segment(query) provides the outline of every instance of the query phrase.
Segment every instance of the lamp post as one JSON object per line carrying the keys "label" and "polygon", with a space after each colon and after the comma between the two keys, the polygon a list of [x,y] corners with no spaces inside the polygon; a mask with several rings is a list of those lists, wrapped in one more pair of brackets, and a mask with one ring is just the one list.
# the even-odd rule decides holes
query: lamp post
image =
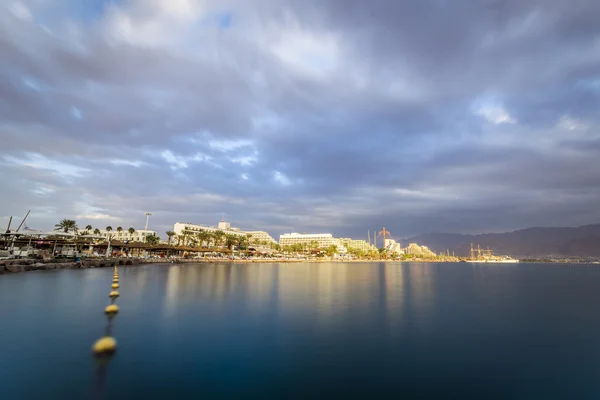
{"label": "lamp post", "polygon": [[149,216],[151,216],[151,213],[149,212],[147,212],[145,213],[146,217],[146,222],[144,236],[144,242],[147,242],[147,232],[148,228]]}
{"label": "lamp post", "polygon": [[107,232],[108,245],[107,246],[107,252],[106,256],[109,257],[111,256],[111,239],[110,232]]}

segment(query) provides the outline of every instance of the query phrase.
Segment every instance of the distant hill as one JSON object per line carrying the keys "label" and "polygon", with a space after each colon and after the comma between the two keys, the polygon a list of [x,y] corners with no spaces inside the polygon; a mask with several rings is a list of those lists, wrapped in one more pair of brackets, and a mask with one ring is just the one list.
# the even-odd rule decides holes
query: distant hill
{"label": "distant hill", "polygon": [[448,250],[452,253],[454,251],[457,256],[468,256],[470,252],[470,244],[492,249],[496,255],[510,255],[516,257],[536,257],[553,255],[564,256],[600,257],[600,223],[577,227],[534,227],[505,233],[495,234],[468,235],[447,233],[430,233],[409,238],[404,240],[403,247],[409,243],[416,243],[427,246],[437,253]]}

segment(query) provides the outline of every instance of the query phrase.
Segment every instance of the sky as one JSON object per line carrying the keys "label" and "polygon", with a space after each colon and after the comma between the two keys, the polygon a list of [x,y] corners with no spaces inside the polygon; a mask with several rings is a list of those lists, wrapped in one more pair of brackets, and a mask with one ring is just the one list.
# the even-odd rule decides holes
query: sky
{"label": "sky", "polygon": [[46,230],[63,218],[75,219],[79,226],[145,228],[145,212],[151,212],[149,227],[162,235],[177,221],[214,225],[224,217],[242,229],[267,231],[276,237],[285,232],[332,233],[337,236],[365,238],[368,230],[385,228],[398,238],[429,232],[499,232],[534,226],[575,226],[600,222],[600,4],[594,0],[377,0],[105,0],[5,0],[0,8],[0,115],[0,224],[5,227],[11,215],[19,222],[29,208],[28,227]]}

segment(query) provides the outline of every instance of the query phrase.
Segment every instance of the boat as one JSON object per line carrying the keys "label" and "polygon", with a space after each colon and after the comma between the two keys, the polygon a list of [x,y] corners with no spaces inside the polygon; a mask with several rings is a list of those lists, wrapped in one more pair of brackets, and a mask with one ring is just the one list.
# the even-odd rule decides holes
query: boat
{"label": "boat", "polygon": [[463,261],[470,263],[519,263],[519,259],[505,258],[487,258],[485,259],[465,260]]}
{"label": "boat", "polygon": [[[478,246],[476,250],[471,243],[471,258],[463,261],[473,263],[519,263],[519,259],[514,259],[509,256],[494,256],[492,250],[488,249],[484,250]],[[477,253],[477,256],[474,255]]]}

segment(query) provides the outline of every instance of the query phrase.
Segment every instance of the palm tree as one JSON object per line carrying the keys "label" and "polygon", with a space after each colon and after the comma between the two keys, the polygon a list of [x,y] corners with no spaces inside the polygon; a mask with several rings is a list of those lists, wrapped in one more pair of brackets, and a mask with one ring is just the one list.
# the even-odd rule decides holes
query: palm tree
{"label": "palm tree", "polygon": [[335,245],[330,245],[326,250],[326,254],[331,257],[332,256],[336,253],[337,253],[337,246]]}
{"label": "palm tree", "polygon": [[94,229],[93,233],[96,235],[98,235],[102,232],[97,228],[95,229]]}
{"label": "palm tree", "polygon": [[118,226],[116,230],[118,232],[122,232],[123,230],[124,229],[120,226]]}
{"label": "palm tree", "polygon": [[129,234],[132,235],[135,233],[135,229],[132,227],[131,226],[128,230]]}
{"label": "palm tree", "polygon": [[146,243],[152,245],[159,244],[157,243],[161,240],[160,239],[158,236],[154,235],[150,235],[146,236]]}
{"label": "palm tree", "polygon": [[207,247],[216,247],[216,232],[207,232]]}
{"label": "palm tree", "polygon": [[242,249],[247,250],[247,246],[248,240],[247,236],[237,236],[237,246],[240,251]]}
{"label": "palm tree", "polygon": [[198,240],[200,241],[200,247],[203,247],[203,244],[206,243],[206,247],[208,247],[208,243],[211,237],[210,233],[206,231],[203,230],[197,233]]}
{"label": "palm tree", "polygon": [[172,231],[166,231],[166,235],[168,236],[168,245],[172,245],[171,244],[172,237],[176,235],[176,233]]}
{"label": "palm tree", "polygon": [[231,250],[237,241],[237,235],[229,234],[225,234],[224,239],[225,237],[225,244],[228,249]]}
{"label": "palm tree", "polygon": [[70,231],[78,232],[77,231],[78,228],[75,220],[66,219],[62,219],[59,223],[55,225],[55,230],[58,231],[62,230],[63,232],[67,233]]}
{"label": "palm tree", "polygon": [[189,239],[194,233],[194,232],[188,229],[186,229],[182,231],[183,240],[183,244],[185,247],[188,243]]}
{"label": "palm tree", "polygon": [[218,230],[213,233],[215,241],[216,246],[219,247],[220,247],[221,244],[224,236],[225,236],[225,233],[223,231],[219,230]]}
{"label": "palm tree", "polygon": [[93,229],[93,228],[92,226],[88,224],[89,225],[86,225],[85,229],[86,231],[90,231],[90,233]]}

